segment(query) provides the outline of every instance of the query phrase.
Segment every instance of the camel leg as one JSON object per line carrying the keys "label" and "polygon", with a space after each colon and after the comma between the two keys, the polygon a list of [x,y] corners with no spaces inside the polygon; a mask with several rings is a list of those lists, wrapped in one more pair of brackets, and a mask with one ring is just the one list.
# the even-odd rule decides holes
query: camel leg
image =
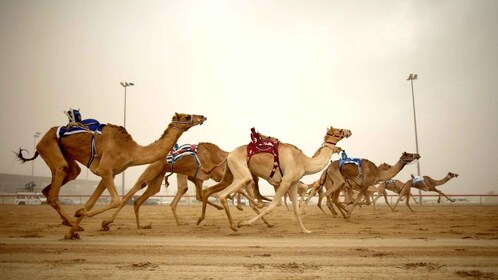
{"label": "camel leg", "polygon": [[[254,210],[256,214],[260,214],[259,207],[258,209],[259,203],[256,201],[255,201],[253,197],[249,195],[248,194],[248,193],[242,190],[239,192],[248,199],[250,207]],[[270,222],[263,216],[262,219],[269,228],[273,227],[274,225]]]}
{"label": "camel leg", "polygon": [[282,197],[288,190],[290,186],[290,183],[285,181],[284,177],[281,182],[279,187],[277,189],[274,197],[270,204],[264,208],[262,212],[255,217],[251,219],[248,221],[243,221],[239,222],[238,227],[247,226],[248,226],[263,216],[266,215],[272,211],[279,203]]}
{"label": "camel leg", "polygon": [[205,218],[205,216],[206,208],[209,196],[213,194],[223,190],[229,186],[232,182],[233,180],[233,176],[227,166],[226,169],[224,176],[220,182],[214,185],[203,190],[202,191],[202,208],[201,217],[198,218],[197,225],[199,225]]}
{"label": "camel leg", "polygon": [[[188,177],[184,175],[177,174],[177,192],[173,200],[170,205],[172,211],[175,219],[178,226],[182,224],[180,222],[176,212],[177,206],[182,197],[184,196],[188,189],[188,184],[187,179]],[[202,181],[201,183],[201,193],[202,191]],[[197,192],[197,196],[199,196],[198,194]]]}
{"label": "camel leg", "polygon": [[68,182],[75,179],[79,174],[81,170],[77,163],[74,161],[66,161],[58,145],[56,140],[55,142],[50,139],[43,137],[37,145],[37,150],[42,158],[50,169],[52,174],[51,183],[41,191],[47,199],[47,204],[48,204],[57,211],[62,220],[62,224],[70,227],[77,231],[82,231],[85,230],[76,223],[73,219],[61,206],[58,199],[60,190],[60,188]]}
{"label": "camel leg", "polygon": [[152,227],[151,223],[145,226],[141,226],[140,219],[139,211],[141,206],[146,200],[159,192],[160,190],[163,177],[163,173],[158,176],[157,176],[152,180],[149,181],[149,184],[145,192],[136,199],[133,204],[136,221],[137,227],[137,229],[151,229]]}
{"label": "camel leg", "polygon": [[412,211],[410,212],[414,212],[414,211],[411,207],[409,203],[410,198],[410,194],[408,194],[408,197],[406,199],[406,203],[407,207]]}
{"label": "camel leg", "polygon": [[295,216],[297,219],[302,232],[305,233],[311,233],[313,232],[307,229],[306,229],[303,223],[300,215],[299,206],[297,198],[297,195],[298,183],[295,183],[290,186],[288,193],[293,204],[294,212]]}
{"label": "camel leg", "polygon": [[225,189],[218,193],[218,197],[224,208],[228,219],[229,220],[230,228],[234,231],[238,231],[238,229],[235,224],[231,215],[227,201],[227,198],[232,194],[244,188],[253,181],[251,180],[253,179],[249,179],[245,178],[247,179],[242,179],[240,180],[234,179],[231,185],[229,186]]}
{"label": "camel leg", "polygon": [[[79,225],[86,215],[82,215],[81,213],[86,213],[87,209],[91,209],[95,204],[97,200],[101,195],[106,188],[106,186],[103,181],[104,180],[101,180],[95,190],[85,204],[84,208],[77,210],[74,215],[76,218],[76,222],[78,226],[80,226]],[[65,237],[65,239],[76,239],[80,237],[74,231],[78,231],[73,228],[71,228],[68,233]]]}
{"label": "camel leg", "polygon": [[[83,216],[92,217],[113,208],[118,208],[121,204],[121,199],[118,194],[117,190],[114,183],[114,175],[111,170],[98,168],[97,174],[100,174],[101,178],[102,186],[100,183],[99,186],[104,189],[97,188],[86,203],[85,207],[76,211],[75,216],[79,217]],[[91,211],[97,200],[106,188],[111,196],[111,200],[110,204],[102,208]]]}
{"label": "camel leg", "polygon": [[438,203],[440,203],[440,199],[441,195],[448,199],[450,202],[455,202],[455,200],[450,198],[442,192],[439,190],[435,189],[435,191],[439,194]]}
{"label": "camel leg", "polygon": [[407,197],[408,200],[411,193],[410,188],[411,190],[411,188],[410,184],[407,184],[403,186],[401,190],[398,198],[393,208],[392,207],[392,211],[396,211],[395,210],[398,204],[403,198],[404,196],[408,195],[408,199]]}

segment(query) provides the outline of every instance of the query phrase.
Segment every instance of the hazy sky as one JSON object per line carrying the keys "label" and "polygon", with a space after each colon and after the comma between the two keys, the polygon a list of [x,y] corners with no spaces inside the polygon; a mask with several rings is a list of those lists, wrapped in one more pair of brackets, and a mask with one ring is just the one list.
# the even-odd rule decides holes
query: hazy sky
{"label": "hazy sky", "polygon": [[[250,127],[295,145],[310,157],[321,144],[328,126],[352,129],[353,135],[339,144],[350,156],[366,158],[376,163],[395,163],[403,151],[415,152],[415,143],[411,87],[406,79],[410,73],[418,73],[419,79],[414,82],[421,174],[441,179],[450,171],[461,175],[440,189],[449,194],[469,194],[497,192],[498,93],[498,0],[407,1],[274,1],[42,1],[0,0],[0,129],[0,173],[31,175],[31,164],[19,164],[12,152],[21,147],[33,151],[34,132],[45,133],[50,127],[67,124],[65,109],[80,108],[83,118],[94,118],[103,123],[123,124],[124,92],[121,81],[135,82],[127,94],[127,130],[139,144],[145,145],[159,138],[175,112],[202,114],[209,118],[203,126],[194,127],[180,138],[180,143],[212,142],[229,151],[250,141]],[[133,167],[126,171],[126,189],[131,187],[145,167]],[[39,157],[34,164],[34,175],[50,175],[49,169]],[[405,181],[416,171],[416,165],[409,165],[395,178]],[[318,174],[304,177],[302,181],[309,183],[318,178]],[[121,180],[118,176],[115,181],[120,191]]]}

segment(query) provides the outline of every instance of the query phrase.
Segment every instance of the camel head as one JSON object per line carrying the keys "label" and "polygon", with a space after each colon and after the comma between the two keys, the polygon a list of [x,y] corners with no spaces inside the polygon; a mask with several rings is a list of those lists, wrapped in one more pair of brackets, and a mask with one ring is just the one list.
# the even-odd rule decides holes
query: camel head
{"label": "camel head", "polygon": [[187,114],[179,113],[175,113],[175,114],[172,118],[170,125],[171,126],[180,130],[185,131],[194,126],[203,124],[203,122],[207,120],[207,118],[201,115]]}
{"label": "camel head", "polygon": [[409,163],[415,160],[416,160],[420,159],[420,155],[416,153],[411,153],[403,152],[402,156],[400,157],[400,161],[403,161],[405,163]]}
{"label": "camel head", "polygon": [[451,179],[451,178],[455,178],[458,177],[458,174],[450,172],[449,172],[447,176]]}
{"label": "camel head", "polygon": [[324,142],[330,144],[336,145],[342,139],[350,137],[352,134],[351,130],[346,129],[341,129],[331,127],[327,129],[327,133],[324,138]]}
{"label": "camel head", "polygon": [[378,164],[378,168],[381,170],[387,170],[393,167],[391,166],[393,165],[391,165],[387,163],[383,163],[379,165]]}

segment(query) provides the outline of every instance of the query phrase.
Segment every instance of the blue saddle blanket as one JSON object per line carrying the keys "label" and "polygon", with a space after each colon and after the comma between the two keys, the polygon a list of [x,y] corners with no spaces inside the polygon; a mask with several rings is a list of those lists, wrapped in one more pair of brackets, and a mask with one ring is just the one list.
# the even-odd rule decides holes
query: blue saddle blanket
{"label": "blue saddle blanket", "polygon": [[101,134],[102,132],[102,128],[106,125],[104,124],[100,124],[97,120],[93,119],[86,119],[76,123],[71,123],[65,126],[59,126],[56,132],[57,138],[61,138],[61,137],[70,135],[78,133],[82,133],[87,132],[85,133]]}
{"label": "blue saddle blanket", "polygon": [[171,151],[170,151],[166,157],[166,163],[171,165],[173,164],[180,159],[186,156],[193,156],[195,157],[197,163],[197,148],[198,146],[194,144],[184,144],[180,146],[177,144],[175,144]]}
{"label": "blue saddle blanket", "polygon": [[341,157],[338,162],[340,168],[345,164],[354,164],[358,166],[358,176],[362,175],[362,170],[361,166],[362,160],[361,158],[349,158],[346,153],[344,149],[341,153]]}
{"label": "blue saddle blanket", "polygon": [[341,159],[340,157],[338,164],[339,162],[339,167],[341,167],[345,164],[349,164],[348,163],[354,164],[361,168],[361,164],[362,160],[361,158],[349,158],[344,150],[341,153]]}

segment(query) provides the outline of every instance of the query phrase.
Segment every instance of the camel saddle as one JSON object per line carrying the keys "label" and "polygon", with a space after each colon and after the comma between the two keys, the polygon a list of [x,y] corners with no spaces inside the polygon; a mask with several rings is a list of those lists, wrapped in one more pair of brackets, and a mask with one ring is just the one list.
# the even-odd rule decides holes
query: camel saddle
{"label": "camel saddle", "polygon": [[416,176],[412,175],[412,185],[414,186],[418,184],[419,183],[420,183],[424,184],[424,180],[423,176]]}
{"label": "camel saddle", "polygon": [[184,144],[180,146],[176,143],[173,147],[171,151],[167,154],[166,159],[166,163],[171,165],[171,172],[173,172],[174,164],[177,161],[186,156],[190,156],[194,157],[197,166],[195,171],[194,178],[197,174],[199,169],[200,163],[197,154],[198,145],[194,144]]}
{"label": "camel saddle", "polygon": [[273,138],[269,137],[264,138],[260,133],[255,131],[255,128],[251,128],[251,142],[247,145],[248,163],[252,156],[259,153],[263,152],[272,154],[274,157],[274,162],[272,170],[270,174],[270,178],[272,178],[276,172],[277,168],[280,170],[280,174],[283,176],[279,163],[278,149],[279,141]]}
{"label": "camel saddle", "polygon": [[79,122],[71,122],[66,125],[67,126],[62,126],[58,127],[57,132],[56,131],[57,138],[62,138],[62,137],[78,133],[87,133],[100,134],[102,133],[102,129],[105,125],[98,122],[97,120],[93,119],[86,119]]}
{"label": "camel saddle", "polygon": [[362,165],[362,159],[360,158],[349,158],[347,155],[345,150],[342,150],[341,155],[341,157],[338,162],[340,168],[345,164],[354,164],[358,166],[358,172],[359,172],[358,176],[361,176],[362,172],[361,163]]}
{"label": "camel saddle", "polygon": [[93,119],[86,119],[79,122],[73,121],[79,118],[70,118],[70,122],[65,126],[61,126],[57,128],[56,134],[57,138],[61,141],[62,137],[74,134],[81,133],[92,133],[91,145],[90,158],[87,163],[87,167],[89,167],[93,161],[96,155],[95,134],[102,134],[102,129],[106,124],[100,124],[97,120]]}

